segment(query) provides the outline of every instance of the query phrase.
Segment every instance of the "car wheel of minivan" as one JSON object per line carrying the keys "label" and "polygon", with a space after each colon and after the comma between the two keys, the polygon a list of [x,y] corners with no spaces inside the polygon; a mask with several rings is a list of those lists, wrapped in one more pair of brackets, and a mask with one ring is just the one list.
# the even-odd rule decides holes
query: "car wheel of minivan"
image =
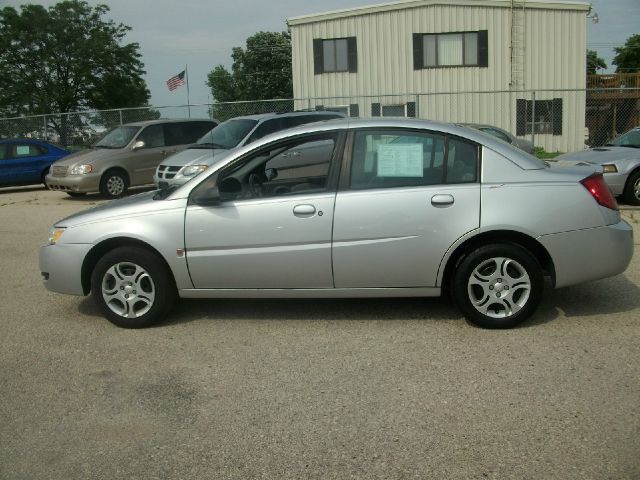
{"label": "car wheel of minivan", "polygon": [[541,300],[544,282],[543,272],[536,258],[527,250],[517,245],[504,243],[483,246],[472,251],[460,262],[454,275],[453,292],[456,303],[469,321],[483,328],[509,328],[520,324],[533,314]]}
{"label": "car wheel of minivan", "polygon": [[175,302],[176,296],[176,289],[170,272],[162,260],[155,254],[141,247],[119,247],[104,255],[97,263],[92,274],[91,283],[92,296],[108,320],[119,327],[128,328],[141,328],[153,325],[163,320]]}
{"label": "car wheel of minivan", "polygon": [[105,197],[111,199],[121,197],[126,193],[128,186],[128,181],[126,177],[122,172],[116,170],[112,170],[106,172],[102,177],[100,184],[100,193]]}
{"label": "car wheel of minivan", "polygon": [[635,170],[629,177],[626,183],[623,196],[625,203],[632,205],[640,205],[640,170]]}

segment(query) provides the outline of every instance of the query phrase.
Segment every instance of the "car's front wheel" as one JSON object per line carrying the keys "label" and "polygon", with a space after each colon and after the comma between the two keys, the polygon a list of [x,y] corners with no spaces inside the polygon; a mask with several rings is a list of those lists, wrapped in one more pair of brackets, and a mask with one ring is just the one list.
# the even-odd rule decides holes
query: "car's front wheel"
{"label": "car's front wheel", "polygon": [[175,302],[176,296],[176,289],[170,272],[162,260],[154,253],[143,248],[130,246],[117,248],[107,253],[97,262],[92,275],[91,283],[92,295],[107,319],[116,325],[125,328],[141,328],[153,325],[163,320]]}
{"label": "car's front wheel", "polygon": [[125,174],[117,170],[109,170],[102,176],[100,184],[100,193],[105,197],[111,199],[122,197],[126,192],[128,187],[128,181]]}
{"label": "car's front wheel", "polygon": [[457,304],[469,321],[483,328],[509,328],[520,324],[533,314],[541,300],[544,281],[543,272],[536,258],[525,249],[516,244],[492,244],[475,249],[460,262],[454,274],[453,294]]}

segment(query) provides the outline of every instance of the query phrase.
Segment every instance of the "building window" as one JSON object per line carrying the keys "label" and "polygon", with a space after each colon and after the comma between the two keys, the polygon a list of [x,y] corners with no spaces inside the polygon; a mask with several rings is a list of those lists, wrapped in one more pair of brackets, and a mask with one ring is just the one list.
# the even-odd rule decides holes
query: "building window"
{"label": "building window", "polygon": [[534,133],[537,134],[545,134],[562,135],[562,98],[557,98],[550,100],[536,100],[516,99],[517,118],[516,135],[522,135]]}
{"label": "building window", "polygon": [[357,48],[356,37],[347,37],[349,38],[331,39],[313,39],[314,61],[314,74],[341,72],[349,72],[353,73],[357,72]]}
{"label": "building window", "polygon": [[414,69],[466,66],[488,67],[488,32],[484,30],[473,32],[460,32],[429,34],[417,33],[413,35],[414,51]]}
{"label": "building window", "polygon": [[401,104],[395,104],[383,105],[379,103],[371,103],[371,116],[376,117],[382,116],[385,117],[407,117],[416,118],[416,102],[409,102]]}

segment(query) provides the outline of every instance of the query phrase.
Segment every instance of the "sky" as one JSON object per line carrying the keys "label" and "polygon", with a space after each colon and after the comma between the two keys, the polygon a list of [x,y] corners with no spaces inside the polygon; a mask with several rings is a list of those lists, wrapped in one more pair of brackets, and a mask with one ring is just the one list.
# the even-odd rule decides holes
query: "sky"
{"label": "sky", "polygon": [[[246,38],[259,31],[286,31],[286,18],[340,9],[386,2],[373,0],[236,0],[232,1],[210,0],[87,0],[92,5],[99,3],[107,4],[111,9],[107,17],[132,28],[125,41],[139,43],[146,74],[145,79],[151,94],[151,104],[155,106],[174,106],[187,104],[186,88],[182,87],[170,92],[165,81],[187,67],[189,79],[189,99],[191,104],[212,103],[211,93],[206,84],[207,74],[216,66],[221,64],[230,69],[232,47],[244,47]],[[606,72],[613,72],[611,65],[615,46],[621,46],[632,35],[640,32],[640,0],[591,0],[592,10],[598,14],[599,22],[594,24],[587,20],[587,48],[597,51],[610,68]],[[55,0],[28,1],[24,0],[0,0],[0,5],[17,7],[26,3],[37,3],[47,6],[55,4]]]}

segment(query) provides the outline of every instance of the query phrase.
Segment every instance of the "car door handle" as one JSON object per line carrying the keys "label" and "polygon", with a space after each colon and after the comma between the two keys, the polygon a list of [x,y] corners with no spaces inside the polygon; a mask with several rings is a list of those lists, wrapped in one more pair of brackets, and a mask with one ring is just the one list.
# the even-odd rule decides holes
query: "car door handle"
{"label": "car door handle", "polygon": [[308,204],[302,204],[300,205],[296,205],[293,210],[294,215],[300,217],[308,217],[312,216],[316,213],[316,209],[315,206]]}
{"label": "car door handle", "polygon": [[447,194],[437,194],[431,197],[431,204],[436,207],[448,207],[454,203],[454,196]]}

